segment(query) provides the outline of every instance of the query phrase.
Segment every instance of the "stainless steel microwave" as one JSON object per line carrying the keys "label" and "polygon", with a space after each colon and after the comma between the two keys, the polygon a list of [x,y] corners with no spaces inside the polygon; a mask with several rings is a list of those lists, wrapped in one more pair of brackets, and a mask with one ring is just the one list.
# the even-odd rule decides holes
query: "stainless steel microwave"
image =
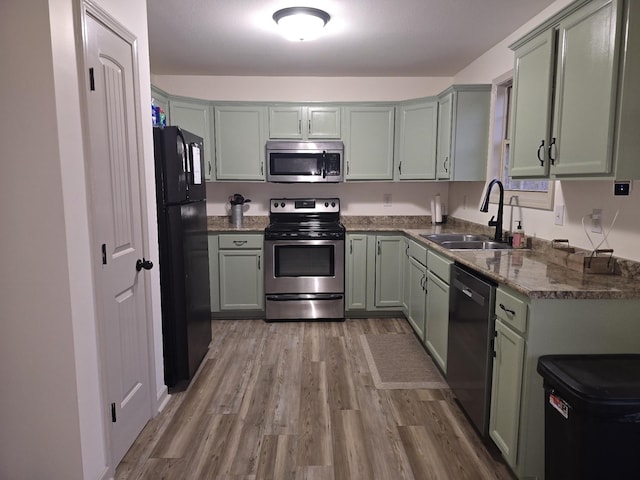
{"label": "stainless steel microwave", "polygon": [[344,146],[341,141],[309,142],[285,141],[268,141],[266,145],[267,169],[267,181],[287,183],[322,182],[334,183],[343,181],[343,168]]}

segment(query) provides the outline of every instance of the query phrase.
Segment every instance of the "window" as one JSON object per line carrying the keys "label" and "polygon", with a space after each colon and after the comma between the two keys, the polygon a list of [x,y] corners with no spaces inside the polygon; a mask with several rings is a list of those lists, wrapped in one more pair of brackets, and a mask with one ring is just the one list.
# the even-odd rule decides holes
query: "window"
{"label": "window", "polygon": [[[495,100],[492,127],[492,161],[495,171],[503,183],[505,190],[505,203],[525,207],[550,210],[553,208],[554,188],[555,182],[543,179],[522,180],[509,178],[510,129],[511,125],[512,73],[509,73],[494,81],[495,95]],[[497,193],[494,199],[492,194],[492,200],[497,201]]]}

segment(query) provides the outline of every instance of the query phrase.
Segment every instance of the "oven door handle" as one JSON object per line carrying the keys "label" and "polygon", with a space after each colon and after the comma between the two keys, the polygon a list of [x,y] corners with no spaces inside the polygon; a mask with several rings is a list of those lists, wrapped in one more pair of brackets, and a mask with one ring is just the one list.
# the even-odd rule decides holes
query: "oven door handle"
{"label": "oven door handle", "polygon": [[266,295],[266,300],[271,301],[276,301],[280,302],[289,301],[314,300],[340,300],[345,296],[342,294],[276,294],[274,295]]}

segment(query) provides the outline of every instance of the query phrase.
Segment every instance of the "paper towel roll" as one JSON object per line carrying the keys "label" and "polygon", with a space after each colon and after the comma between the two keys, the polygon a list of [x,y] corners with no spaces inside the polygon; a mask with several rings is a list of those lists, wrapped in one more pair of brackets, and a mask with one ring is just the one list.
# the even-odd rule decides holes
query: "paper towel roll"
{"label": "paper towel roll", "polygon": [[433,198],[430,203],[431,213],[431,220],[432,224],[436,224],[435,205],[435,201]]}
{"label": "paper towel roll", "polygon": [[[440,194],[436,194],[435,199],[435,223],[438,224],[442,223],[442,208],[441,203]],[[434,213],[433,212],[432,215],[432,219],[434,215]]]}

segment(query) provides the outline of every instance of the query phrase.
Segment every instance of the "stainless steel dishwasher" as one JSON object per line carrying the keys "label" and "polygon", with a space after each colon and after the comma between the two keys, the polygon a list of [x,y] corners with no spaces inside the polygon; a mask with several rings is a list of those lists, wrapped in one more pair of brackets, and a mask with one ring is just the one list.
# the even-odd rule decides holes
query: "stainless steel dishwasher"
{"label": "stainless steel dishwasher", "polygon": [[493,356],[493,343],[495,328],[494,312],[496,284],[478,274],[456,264],[452,269],[448,338],[447,381],[461,406],[475,427],[485,438],[488,434],[488,430]]}

